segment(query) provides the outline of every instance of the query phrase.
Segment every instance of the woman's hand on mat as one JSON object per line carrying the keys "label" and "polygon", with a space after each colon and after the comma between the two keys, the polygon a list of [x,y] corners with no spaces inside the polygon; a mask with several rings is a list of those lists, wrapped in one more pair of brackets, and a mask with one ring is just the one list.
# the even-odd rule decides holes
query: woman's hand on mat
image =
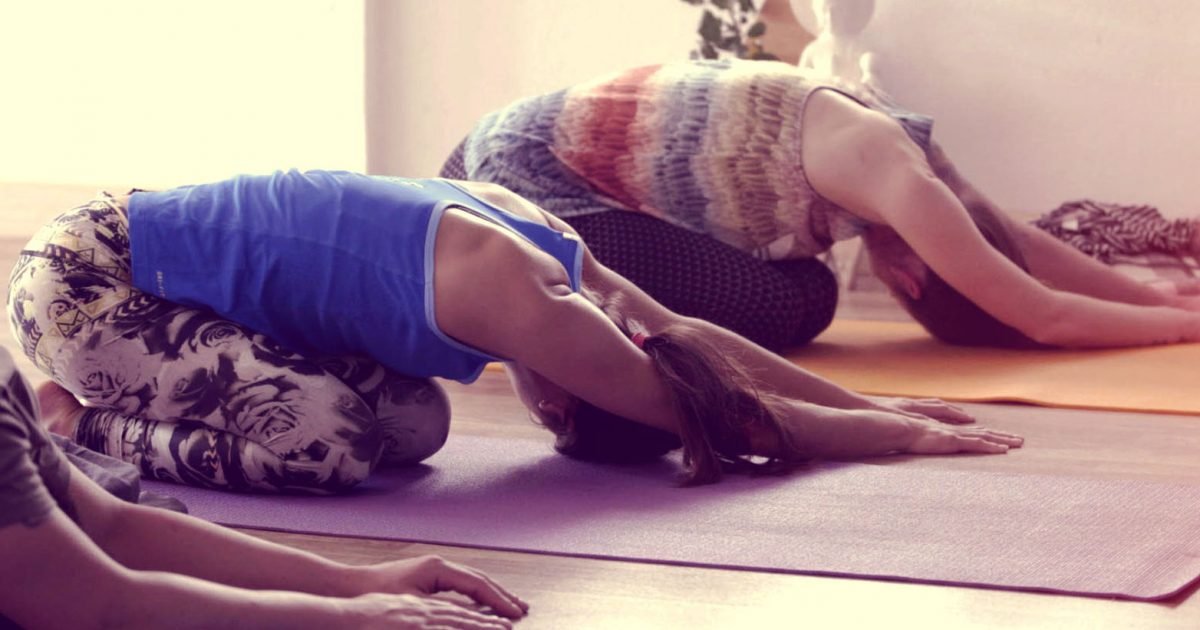
{"label": "woman's hand on mat", "polygon": [[515,619],[525,616],[529,605],[502,587],[481,571],[431,555],[354,568],[360,580],[359,591],[363,593],[389,593],[419,595],[427,596],[446,591],[462,594],[502,616]]}
{"label": "woman's hand on mat", "polygon": [[983,453],[1002,453],[1021,446],[1023,439],[1016,435],[975,426],[957,426],[910,413],[883,409],[839,409],[798,401],[786,401],[780,409],[786,412],[780,417],[786,440],[781,456],[787,458],[799,457],[855,458],[890,454],[899,452],[917,454]]}
{"label": "woman's hand on mat", "polygon": [[511,630],[512,622],[506,619],[474,611],[447,601],[422,596],[374,593],[360,596],[348,601],[345,608],[352,620],[349,625],[337,626],[376,630],[414,630],[424,628],[442,628],[460,630]]}
{"label": "woman's hand on mat", "polygon": [[1004,453],[1013,448],[1020,448],[1023,443],[1023,438],[1011,433],[979,427],[951,426],[926,422],[924,427],[919,429],[915,438],[903,451],[914,454],[935,454],[976,453],[993,454]]}
{"label": "woman's hand on mat", "polygon": [[879,397],[867,397],[875,404],[878,409],[895,412],[917,419],[926,420],[930,419],[947,424],[970,424],[975,422],[975,418],[961,408],[936,398],[924,398],[918,399]]}

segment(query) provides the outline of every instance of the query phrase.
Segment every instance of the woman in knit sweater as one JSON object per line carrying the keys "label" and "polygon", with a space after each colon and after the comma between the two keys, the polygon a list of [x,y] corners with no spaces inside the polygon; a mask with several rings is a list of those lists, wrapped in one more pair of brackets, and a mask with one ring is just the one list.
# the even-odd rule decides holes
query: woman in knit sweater
{"label": "woman in knit sweater", "polygon": [[1200,340],[1200,317],[1193,302],[1132,281],[1032,227],[1009,219],[969,185],[930,139],[931,119],[899,110],[872,94],[856,94],[783,63],[725,61],[680,63],[634,69],[549,94],[523,100],[483,118],[447,162],[444,174],[501,184],[567,221],[580,233],[599,260],[678,312],[714,321],[774,349],[811,340],[828,323],[834,302],[832,282],[811,258],[841,239],[864,236],[877,274],[910,311],[938,337],[954,343],[998,345],[1122,346]]}

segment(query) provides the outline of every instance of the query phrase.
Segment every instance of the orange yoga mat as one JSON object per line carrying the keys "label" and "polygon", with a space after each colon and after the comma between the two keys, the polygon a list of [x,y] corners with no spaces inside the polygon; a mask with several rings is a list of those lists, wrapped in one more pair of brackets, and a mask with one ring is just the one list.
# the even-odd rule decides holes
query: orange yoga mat
{"label": "orange yoga mat", "polygon": [[848,388],[865,393],[911,397],[937,397],[951,400],[1020,402],[1056,407],[1143,411],[1200,415],[1200,343],[1112,350],[1014,350],[957,347],[937,342],[915,323],[837,320],[810,345],[790,352],[787,356],[798,365]]}

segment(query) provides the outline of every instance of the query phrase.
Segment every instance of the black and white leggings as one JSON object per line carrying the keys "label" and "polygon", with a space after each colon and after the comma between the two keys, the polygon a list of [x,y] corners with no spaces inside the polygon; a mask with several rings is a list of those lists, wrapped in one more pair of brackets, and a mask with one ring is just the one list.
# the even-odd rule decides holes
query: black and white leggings
{"label": "black and white leggings", "polygon": [[131,286],[128,222],[124,210],[107,194],[61,216],[41,230],[21,252],[10,282],[8,309],[13,330],[24,351],[39,368],[89,406],[73,438],[83,446],[134,464],[148,478],[237,491],[336,493],[361,482],[377,464],[403,465],[417,462],[436,452],[448,437],[449,403],[441,387],[431,380],[400,375],[365,357],[305,357],[241,326],[206,311],[178,305],[141,292]]}

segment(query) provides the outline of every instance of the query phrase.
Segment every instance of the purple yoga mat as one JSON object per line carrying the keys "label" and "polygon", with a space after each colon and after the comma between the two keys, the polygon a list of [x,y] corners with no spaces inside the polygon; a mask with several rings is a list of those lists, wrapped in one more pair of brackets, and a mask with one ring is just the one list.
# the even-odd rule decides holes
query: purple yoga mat
{"label": "purple yoga mat", "polygon": [[1185,588],[1200,575],[1200,487],[1132,481],[930,470],[900,465],[822,464],[781,477],[732,477],[712,487],[680,488],[672,485],[676,462],[628,468],[584,464],[553,454],[546,442],[455,436],[426,466],[379,472],[350,496],[294,497],[238,495],[149,482],[147,488],[182,498],[194,515],[224,524],[279,530],[405,540],[546,553],[812,574],[864,577],[1140,599],[1163,599]]}

